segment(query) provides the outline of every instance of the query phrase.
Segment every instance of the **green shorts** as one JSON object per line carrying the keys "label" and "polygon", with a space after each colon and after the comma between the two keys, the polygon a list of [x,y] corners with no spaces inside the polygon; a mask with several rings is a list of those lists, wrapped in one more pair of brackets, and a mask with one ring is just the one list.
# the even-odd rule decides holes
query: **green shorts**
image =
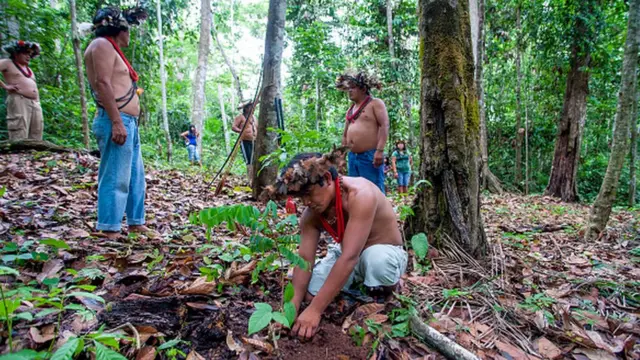
{"label": "green shorts", "polygon": [[[355,285],[362,284],[369,288],[395,285],[406,270],[408,258],[407,252],[401,246],[397,245],[378,244],[370,246],[361,253],[360,258],[343,289],[347,290],[351,288]],[[308,291],[311,295],[315,296],[325,282],[333,266],[342,253],[340,245],[336,244],[331,244],[328,248],[327,256],[321,260],[317,261],[313,268],[312,276],[308,287]]]}

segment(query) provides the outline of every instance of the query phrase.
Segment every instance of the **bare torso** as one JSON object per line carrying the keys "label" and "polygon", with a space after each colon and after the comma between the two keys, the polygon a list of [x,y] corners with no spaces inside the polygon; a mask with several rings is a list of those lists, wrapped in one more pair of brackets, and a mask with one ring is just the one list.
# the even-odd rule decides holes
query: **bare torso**
{"label": "bare torso", "polygon": [[[241,140],[254,141],[256,136],[255,116],[251,115],[250,119],[250,123],[245,126],[243,133],[242,131]],[[234,120],[234,125],[240,130],[242,129],[246,120],[243,114],[237,116]]]}
{"label": "bare torso", "polygon": [[[39,95],[35,78],[35,74],[32,73],[31,77],[28,78],[20,72],[11,59],[2,59],[0,62],[0,67],[6,84],[11,85],[15,85],[19,88],[15,93],[21,95],[30,99],[39,100]],[[22,70],[26,73],[28,73],[27,67],[23,67]]]}
{"label": "bare torso", "polygon": [[[379,126],[374,111],[374,107],[377,103],[381,103],[381,99],[373,99],[364,109],[358,118],[352,123],[347,123],[346,136],[346,145],[350,147],[351,151],[356,153],[360,153],[371,150],[376,148],[378,141],[378,136]],[[357,109],[357,106],[354,107],[354,113]]]}
{"label": "bare torso", "polygon": [[[96,71],[93,67],[93,58],[101,56],[101,50],[94,46],[99,42],[105,42],[109,45],[107,51],[112,51],[116,54],[114,64],[114,68],[111,79],[111,84],[115,97],[119,98],[128,93],[132,85],[132,81],[127,67],[125,63],[116,52],[116,51],[106,39],[100,37],[93,40],[86,49],[84,56],[88,80],[94,90],[97,88],[96,83]],[[139,98],[137,94],[134,94],[130,102],[123,108],[120,111],[133,116],[138,116],[140,112]],[[117,103],[118,108],[127,100]],[[100,99],[99,94],[96,96]]]}
{"label": "bare torso", "polygon": [[[398,228],[398,224],[396,215],[390,202],[382,193],[377,186],[364,178],[348,177],[342,177],[342,197],[345,226],[348,226],[349,213],[359,205],[357,201],[353,201],[358,195],[369,194],[376,196],[377,204],[372,225],[371,230],[364,246],[365,249],[370,246],[378,244],[403,245],[402,237]],[[324,229],[318,215],[313,218],[315,226],[319,229]],[[326,216],[330,219],[335,216],[335,207],[332,206],[327,212]],[[348,242],[349,238],[345,238],[343,242]]]}

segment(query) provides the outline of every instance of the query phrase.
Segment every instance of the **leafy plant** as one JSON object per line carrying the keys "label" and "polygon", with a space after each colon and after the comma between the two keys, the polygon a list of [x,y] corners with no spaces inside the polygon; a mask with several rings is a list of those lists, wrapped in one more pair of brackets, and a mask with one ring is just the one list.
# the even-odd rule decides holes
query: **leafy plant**
{"label": "leafy plant", "polygon": [[290,282],[285,288],[282,307],[282,311],[274,312],[270,304],[262,303],[255,303],[254,305],[256,309],[249,320],[248,329],[248,334],[250,335],[260,331],[268,326],[273,320],[288,328],[292,326],[296,316],[296,310],[294,305],[291,301],[294,296],[294,290],[293,286]]}
{"label": "leafy plant", "polygon": [[418,233],[412,237],[411,241],[411,245],[415,253],[419,260],[424,260],[426,257],[428,252],[429,246],[428,242],[427,237],[424,233]]}

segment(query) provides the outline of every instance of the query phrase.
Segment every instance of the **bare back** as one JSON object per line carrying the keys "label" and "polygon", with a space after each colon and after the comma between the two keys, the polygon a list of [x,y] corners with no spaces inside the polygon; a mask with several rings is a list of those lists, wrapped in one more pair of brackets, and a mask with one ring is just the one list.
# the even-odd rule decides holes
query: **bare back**
{"label": "bare back", "polygon": [[[19,88],[15,93],[34,100],[39,100],[39,94],[35,78],[35,74],[32,73],[31,77],[27,78],[16,66],[11,59],[2,59],[0,62],[0,70],[2,73],[6,83],[9,85],[15,85]],[[23,71],[27,71],[25,67]]]}
{"label": "bare back", "polygon": [[384,103],[379,99],[373,99],[364,109],[358,118],[352,123],[347,122],[346,137],[346,145],[350,147],[351,151],[356,153],[360,153],[374,149],[376,149],[378,141],[379,124],[376,115],[375,108],[381,105],[384,107]]}
{"label": "bare back", "polygon": [[[106,64],[112,66],[111,81],[111,85],[115,98],[120,98],[127,94],[130,90],[132,86],[132,81],[127,67],[125,63],[120,57],[109,41],[103,38],[99,37],[91,42],[87,48],[84,55],[87,76],[92,89],[97,89],[98,73],[99,69],[95,65],[100,59],[105,57],[114,58],[113,64]],[[140,112],[140,108],[138,95],[134,94],[130,102],[123,108],[120,111],[133,116],[138,116]],[[117,102],[118,108],[125,102]],[[100,94],[97,94],[98,100],[100,100]]]}

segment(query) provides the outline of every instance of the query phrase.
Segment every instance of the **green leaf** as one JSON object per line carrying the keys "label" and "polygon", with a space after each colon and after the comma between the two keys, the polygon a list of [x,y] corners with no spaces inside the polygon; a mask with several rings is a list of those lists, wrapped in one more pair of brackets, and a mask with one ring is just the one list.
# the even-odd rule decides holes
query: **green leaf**
{"label": "green leaf", "polygon": [[301,268],[303,270],[307,270],[309,267],[309,265],[306,260],[305,260],[297,253],[293,252],[290,250],[286,248],[282,248],[281,251],[283,256],[289,261],[290,261],[293,266]]}
{"label": "green leaf", "polygon": [[174,339],[172,340],[171,340],[162,344],[162,345],[157,348],[157,350],[163,350],[172,348],[179,344],[182,340],[178,339]]}
{"label": "green leaf", "polygon": [[24,349],[15,353],[11,353],[0,356],[0,360],[35,360],[44,359],[45,355],[34,350],[30,349]]}
{"label": "green leaf", "polygon": [[291,326],[291,325],[286,317],[284,313],[280,312],[273,312],[273,320],[283,325],[288,328],[292,327]]}
{"label": "green leaf", "polygon": [[46,309],[42,311],[41,311],[35,315],[35,318],[42,318],[51,314],[58,313],[60,310],[53,308],[49,308],[51,309]]}
{"label": "green leaf", "polygon": [[94,341],[95,346],[96,350],[96,360],[126,360],[128,359],[115,351],[107,347],[96,341]]}
{"label": "green leaf", "polygon": [[31,313],[27,312],[23,312],[16,315],[15,316],[16,319],[21,319],[31,322],[29,321],[33,321],[33,316]]}
{"label": "green leaf", "polygon": [[0,275],[12,275],[19,276],[19,272],[16,270],[12,268],[3,266],[0,266]]}
{"label": "green leaf", "polygon": [[248,327],[248,335],[258,332],[268,326],[271,321],[273,317],[272,307],[268,304],[262,303],[255,303],[256,310],[251,316],[249,320]]}
{"label": "green leaf", "polygon": [[296,312],[295,305],[291,302],[285,302],[284,307],[284,313],[287,319],[292,326],[294,322],[296,317]]}
{"label": "green leaf", "polygon": [[4,195],[6,192],[6,186],[2,186],[4,187],[0,188],[0,197],[4,196]]}
{"label": "green leaf", "polygon": [[421,260],[425,258],[428,252],[428,248],[429,246],[426,235],[424,233],[420,233],[413,236],[411,240],[411,244],[417,257]]}
{"label": "green leaf", "polygon": [[253,235],[250,239],[250,245],[252,252],[258,252],[263,253],[273,249],[274,245],[274,241],[272,239],[259,235]]}
{"label": "green leaf", "polygon": [[288,302],[290,302],[293,298],[295,294],[295,292],[293,284],[290,281],[285,288],[284,295],[283,299],[285,303]]}
{"label": "green leaf", "polygon": [[43,239],[39,241],[42,244],[51,246],[57,249],[70,249],[70,246],[65,242],[61,240],[51,239],[53,238],[46,238],[48,239]]}
{"label": "green leaf", "polygon": [[74,293],[70,293],[65,296],[66,298],[71,297],[83,297],[92,299],[105,304],[105,300],[100,296],[91,293],[85,292],[72,292]]}
{"label": "green leaf", "polygon": [[0,301],[0,319],[8,319],[8,317],[14,313],[16,309],[20,306],[20,300],[16,299],[10,300],[12,299],[5,299],[5,301]]}
{"label": "green leaf", "polygon": [[56,351],[51,358],[51,360],[72,360],[75,352],[83,345],[80,339],[76,337],[71,338]]}

